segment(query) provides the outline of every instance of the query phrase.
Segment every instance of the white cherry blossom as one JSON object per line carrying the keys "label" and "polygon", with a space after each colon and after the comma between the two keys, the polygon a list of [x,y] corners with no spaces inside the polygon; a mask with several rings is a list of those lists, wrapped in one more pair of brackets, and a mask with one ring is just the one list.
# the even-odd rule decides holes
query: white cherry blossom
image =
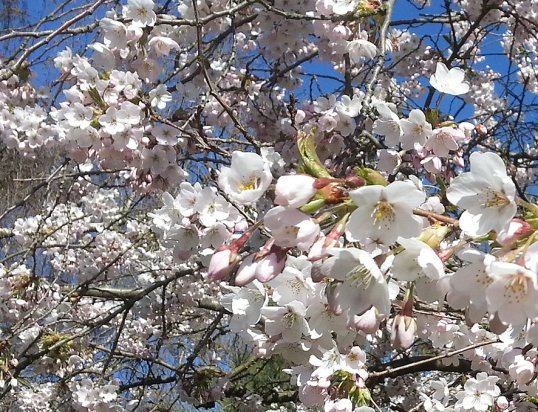
{"label": "white cherry blossom", "polygon": [[277,181],[275,189],[275,203],[279,205],[292,207],[293,208],[298,208],[306,204],[313,197],[316,192],[314,185],[315,180],[312,176],[297,174],[299,175],[289,175],[281,176]]}
{"label": "white cherry blossom", "polygon": [[419,240],[411,238],[407,239],[400,237],[397,240],[400,245],[404,247],[404,250],[396,255],[392,265],[391,272],[395,279],[406,281],[415,281],[421,277],[425,277],[434,280],[440,279],[444,274],[444,268],[443,263],[431,247]]}
{"label": "white cherry blossom", "polygon": [[519,325],[534,317],[538,316],[538,288],[537,273],[517,264],[497,261],[493,261],[486,269],[488,274],[492,281],[486,290],[486,299],[489,313],[493,313],[497,312],[501,321],[506,324],[514,324]]}
{"label": "white cherry blossom", "polygon": [[454,179],[447,191],[447,197],[450,202],[461,208],[465,209],[459,220],[459,225],[464,232],[471,236],[481,236],[492,230],[501,231],[507,228],[517,209],[515,201],[515,185],[507,175],[504,163],[499,156],[491,152],[485,153],[473,152],[470,157],[470,172],[465,172]]}
{"label": "white cherry blossom", "polygon": [[153,0],[128,0],[128,4],[123,6],[123,13],[124,17],[128,19],[132,19],[132,24],[139,27],[154,26],[156,19],[156,15],[153,9],[155,5]]}
{"label": "white cherry blossom", "polygon": [[464,80],[465,72],[459,68],[451,68],[450,71],[444,63],[438,62],[436,68],[436,72],[430,78],[430,84],[437,90],[442,93],[457,95],[465,94],[469,91],[470,87],[469,83]]}
{"label": "white cherry blossom", "polygon": [[373,59],[377,55],[378,51],[377,47],[372,43],[367,40],[363,39],[356,39],[349,42],[346,47],[346,51],[349,53],[350,59],[356,63],[360,63],[365,58],[369,59]]}
{"label": "white cherry blossom", "polygon": [[272,180],[272,176],[268,166],[264,161],[262,157],[254,153],[248,153],[236,151],[232,153],[232,160],[231,167],[226,167],[222,168],[218,180],[220,188],[234,201],[241,204],[245,204],[254,202],[260,198],[269,186]]}
{"label": "white cherry blossom", "polygon": [[365,241],[369,238],[387,245],[394,243],[399,236],[406,237],[412,237],[418,235],[422,227],[422,219],[413,215],[413,208],[420,206],[424,201],[426,196],[422,191],[418,190],[414,184],[409,181],[396,181],[385,187],[378,185],[367,186],[356,189],[349,192],[350,197],[358,208],[352,213],[346,228],[346,237],[352,241]]}
{"label": "white cherry blossom", "polygon": [[282,307],[276,306],[267,306],[262,308],[261,312],[265,319],[265,330],[268,335],[272,337],[279,337],[285,342],[297,342],[303,336],[308,336],[311,331],[305,318],[306,309],[303,303],[299,301],[293,301]]}
{"label": "white cherry blossom", "polygon": [[403,133],[400,138],[402,150],[410,150],[419,148],[425,144],[427,139],[432,135],[432,128],[431,124],[427,122],[424,114],[421,110],[413,109],[409,114],[408,119],[404,119],[400,120],[400,126]]}
{"label": "white cherry blossom", "polygon": [[309,249],[313,244],[320,232],[319,225],[307,215],[293,208],[281,206],[277,206],[267,212],[264,218],[264,225],[271,233],[275,240],[275,244],[281,247],[287,248],[296,247],[305,251]]}

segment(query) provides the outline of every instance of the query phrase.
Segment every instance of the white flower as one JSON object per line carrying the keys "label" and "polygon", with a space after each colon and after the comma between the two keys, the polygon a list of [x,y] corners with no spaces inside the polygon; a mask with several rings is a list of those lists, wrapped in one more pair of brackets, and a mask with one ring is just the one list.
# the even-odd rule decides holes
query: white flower
{"label": "white flower", "polygon": [[299,341],[303,335],[308,336],[310,332],[309,326],[305,318],[306,309],[303,303],[298,301],[293,301],[282,307],[273,306],[261,308],[261,312],[265,319],[265,332],[271,337],[281,336],[282,341],[287,342],[294,343]]}
{"label": "white flower", "polygon": [[154,2],[151,0],[128,0],[128,4],[123,6],[123,16],[127,19],[132,19],[132,24],[137,27],[154,26],[156,19],[156,15],[153,10],[154,6]]}
{"label": "white flower", "polygon": [[523,355],[517,355],[513,360],[508,368],[510,376],[521,386],[529,383],[533,380],[535,372],[535,367],[533,363],[525,358]]}
{"label": "white flower", "polygon": [[348,13],[354,11],[358,3],[358,0],[331,0],[330,3],[332,5],[332,9],[333,13],[340,15],[343,15]]}
{"label": "white flower", "polygon": [[379,170],[383,171],[390,174],[395,174],[395,173],[402,162],[402,159],[398,151],[390,149],[382,149],[378,151],[378,166]]}
{"label": "white flower", "polygon": [[197,182],[194,186],[188,182],[182,182],[180,185],[180,191],[176,199],[177,207],[182,216],[189,217],[195,214],[197,210],[196,207],[200,196],[202,191],[201,185]]}
{"label": "white flower", "polygon": [[450,278],[450,284],[452,291],[447,295],[447,300],[452,307],[459,308],[470,307],[469,315],[470,319],[478,323],[487,310],[486,295],[486,288],[492,283],[492,279],[486,274],[486,266],[496,259],[492,255],[488,255],[475,249],[469,249],[457,254],[459,258],[469,263],[459,268]]}
{"label": "white flower", "polygon": [[168,37],[160,36],[155,36],[150,39],[148,43],[148,47],[154,51],[157,56],[165,56],[169,55],[172,49],[179,50],[180,48],[177,42]]}
{"label": "white flower", "polygon": [[346,95],[344,95],[339,102],[336,103],[335,108],[338,113],[346,116],[352,118],[358,116],[362,107],[362,100],[358,95],[353,96],[353,99]]}
{"label": "white flower", "polygon": [[459,220],[460,228],[467,234],[471,236],[479,236],[487,234],[490,230],[500,231],[507,228],[517,209],[515,201],[515,186],[510,177],[507,176],[505,166],[501,158],[495,153],[481,153],[475,152],[470,155],[470,171],[462,174],[454,179],[447,191],[447,197],[450,202],[461,208],[465,209]]}
{"label": "white flower", "polygon": [[451,68],[449,71],[444,63],[438,62],[436,68],[436,72],[430,78],[430,85],[440,92],[452,95],[458,95],[465,94],[469,91],[470,87],[468,82],[464,81],[465,72],[459,68]]}
{"label": "white flower", "polygon": [[264,225],[271,233],[275,240],[275,245],[285,248],[297,247],[303,251],[307,251],[319,235],[319,225],[307,215],[293,208],[281,206],[276,206],[267,212],[264,218]]}
{"label": "white flower", "polygon": [[174,146],[178,144],[182,147],[185,143],[185,139],[178,136],[178,129],[174,127],[167,124],[162,124],[152,128],[151,133],[156,139],[159,145],[168,146]]}
{"label": "white flower", "polygon": [[156,107],[161,110],[164,109],[169,102],[172,101],[172,96],[167,90],[166,86],[163,84],[159,84],[156,88],[151,90],[149,94],[150,103],[152,107]]}
{"label": "white flower", "polygon": [[215,189],[211,187],[205,187],[198,196],[195,205],[195,209],[199,214],[199,222],[206,227],[212,227],[218,222],[227,219],[229,215],[229,204],[222,196],[218,196]]}
{"label": "white flower", "polygon": [[413,237],[418,235],[422,228],[422,219],[413,215],[413,209],[421,205],[427,196],[410,181],[396,181],[385,187],[378,185],[365,186],[349,192],[350,197],[358,207],[351,215],[346,227],[346,235],[349,241],[364,241],[368,238],[390,246],[399,236],[406,237]]}
{"label": "white flower", "polygon": [[344,398],[345,399],[332,400],[330,399],[325,402],[324,408],[324,412],[352,412],[353,410],[353,405],[350,399]]}
{"label": "white flower", "polygon": [[391,270],[392,275],[398,280],[407,281],[414,281],[421,277],[426,277],[433,280],[439,280],[444,274],[444,267],[441,260],[430,246],[417,239],[406,239],[401,237],[396,241],[406,249],[395,256]]}
{"label": "white flower", "polygon": [[121,104],[120,109],[117,113],[117,117],[118,121],[128,125],[134,126],[139,124],[141,119],[141,107],[128,101],[125,101]]}
{"label": "white flower", "polygon": [[76,102],[69,106],[69,110],[67,110],[64,114],[69,126],[76,128],[84,129],[90,126],[93,116],[93,111],[91,107],[87,107],[78,102]]}
{"label": "white flower", "polygon": [[464,133],[461,129],[450,127],[442,127],[433,131],[427,141],[425,147],[428,149],[432,150],[435,155],[441,157],[449,157],[449,152],[459,150],[459,142],[467,140],[467,139]]}
{"label": "white flower", "polygon": [[296,258],[290,255],[286,262],[286,267],[281,274],[274,279],[269,284],[273,290],[272,298],[277,304],[282,306],[295,300],[308,304],[311,299],[314,295],[315,286],[310,276],[310,271],[312,264],[306,260],[306,257],[302,256]]}
{"label": "white flower", "polygon": [[234,332],[244,332],[249,326],[254,325],[260,320],[261,316],[260,309],[266,305],[268,300],[263,285],[259,282],[255,280],[248,285],[242,288],[236,287],[227,287],[232,292],[221,297],[221,302],[224,307],[233,313],[230,323],[230,329]]}
{"label": "white flower", "polygon": [[500,379],[495,376],[489,376],[484,372],[479,372],[476,376],[476,378],[470,378],[465,382],[464,391],[458,392],[456,395],[458,401],[455,406],[471,411],[488,411],[490,407],[494,404],[494,398],[500,395],[500,389],[495,383]]}
{"label": "white flower", "polygon": [[297,174],[299,175],[289,175],[281,176],[277,181],[275,189],[275,203],[279,205],[292,207],[293,208],[298,208],[306,204],[313,197],[316,192],[314,186],[315,179],[308,175]]}
{"label": "white flower", "polygon": [[222,168],[218,181],[220,188],[229,196],[231,200],[241,204],[245,204],[254,202],[258,200],[268,188],[272,180],[272,176],[268,166],[264,161],[262,157],[254,153],[234,151],[232,154],[232,160],[231,167],[226,167]]}
{"label": "white flower", "polygon": [[424,114],[421,110],[415,109],[409,113],[409,118],[400,120],[400,126],[403,132],[401,136],[401,143],[402,149],[407,150],[415,149],[419,148],[425,144],[426,140],[432,133],[432,128],[431,124],[427,122]]}
{"label": "white flower", "polygon": [[99,21],[99,27],[103,30],[104,34],[104,43],[112,49],[115,48],[126,48],[128,40],[127,37],[127,30],[126,26],[122,23],[118,21],[108,18],[104,18]]}
{"label": "white flower", "polygon": [[362,39],[356,39],[349,42],[346,47],[346,50],[349,54],[350,59],[356,63],[361,62],[363,58],[373,59],[377,55],[378,51],[377,47],[372,43],[366,40]]}
{"label": "white flower", "polygon": [[349,315],[361,314],[372,306],[376,307],[381,314],[389,314],[390,308],[388,286],[379,268],[368,252],[355,248],[343,248],[330,250],[332,256],[321,265],[321,273],[326,277],[341,281],[342,282],[328,290],[328,300],[335,302],[331,305],[335,308],[339,306],[342,310],[349,310]]}
{"label": "white flower", "polygon": [[114,107],[109,107],[105,113],[99,117],[99,123],[101,124],[103,131],[112,135],[118,133],[125,131],[127,127],[127,125],[120,121],[118,117],[118,110]]}
{"label": "white flower", "polygon": [[396,146],[400,141],[403,132],[398,115],[391,110],[388,105],[384,103],[379,103],[376,108],[381,118],[376,119],[373,125],[372,131],[377,134],[385,137],[385,142],[387,146],[392,147]]}
{"label": "white flower", "polygon": [[494,261],[486,268],[488,275],[493,280],[486,290],[486,299],[488,306],[488,311],[492,314],[497,312],[501,321],[506,324],[520,324],[531,318],[538,316],[538,294],[537,273],[513,263]]}

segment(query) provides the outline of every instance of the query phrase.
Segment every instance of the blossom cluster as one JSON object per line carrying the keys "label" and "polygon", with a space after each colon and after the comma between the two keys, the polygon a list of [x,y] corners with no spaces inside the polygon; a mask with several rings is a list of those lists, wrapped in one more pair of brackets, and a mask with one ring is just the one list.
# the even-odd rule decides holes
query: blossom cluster
{"label": "blossom cluster", "polygon": [[[59,75],[49,94],[31,85],[32,71],[12,58],[0,72],[0,141],[4,149],[28,157],[58,151],[62,166],[25,198],[1,215],[0,308],[0,388],[13,395],[13,405],[21,411],[56,410],[58,397],[69,399],[74,411],[156,410],[153,401],[170,396],[149,388],[174,386],[170,409],[178,401],[205,407],[227,396],[249,392],[238,384],[244,370],[226,352],[229,333],[242,339],[257,360],[284,359],[284,371],[298,390],[294,408],[307,411],[371,412],[375,410],[478,411],[532,410],[538,389],[538,208],[534,202],[536,147],[522,124],[526,93],[537,93],[536,12],[536,0],[514,2],[456,0],[446,16],[423,17],[444,30],[436,42],[416,28],[416,33],[394,18],[394,1],[358,0],[239,1],[211,0],[124,0],[96,23],[96,35],[86,51],[64,48],[51,59]],[[515,73],[504,76],[488,61],[487,31],[502,36],[501,47]],[[48,194],[35,214],[26,201],[44,187]],[[247,410],[262,410],[270,397],[251,395]],[[315,73],[317,66],[327,67],[327,73]]]}

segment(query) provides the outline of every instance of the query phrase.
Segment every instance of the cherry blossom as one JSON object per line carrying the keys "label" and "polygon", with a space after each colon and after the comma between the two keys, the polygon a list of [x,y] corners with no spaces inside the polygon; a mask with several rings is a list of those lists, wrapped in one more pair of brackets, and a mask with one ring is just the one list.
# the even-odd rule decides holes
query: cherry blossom
{"label": "cherry blossom", "polygon": [[406,237],[411,237],[419,234],[422,224],[420,218],[413,216],[413,208],[419,206],[425,199],[424,193],[418,190],[412,183],[408,182],[394,182],[385,187],[377,185],[362,187],[349,192],[350,196],[357,208],[351,215],[346,228],[346,236],[353,241],[364,241],[368,238],[376,240],[388,245],[394,243],[399,236]]}
{"label": "cherry blossom", "polygon": [[442,93],[454,95],[459,95],[468,93],[470,87],[468,82],[464,81],[465,72],[459,68],[452,68],[449,70],[444,63],[438,62],[436,67],[436,71],[430,78],[430,84],[437,90]]}
{"label": "cherry blossom", "polygon": [[232,153],[232,162],[231,167],[222,168],[218,181],[220,186],[230,197],[233,201],[244,204],[253,202],[259,199],[267,189],[272,180],[272,176],[268,166],[259,155],[252,153],[236,152]]}
{"label": "cherry blossom", "polygon": [[0,388],[0,410],[53,411],[68,405],[82,411],[212,409],[370,412],[374,410],[477,411],[533,410],[538,390],[536,366],[538,354],[536,158],[531,110],[536,93],[537,1],[445,1],[441,9],[432,2],[418,0],[404,13],[399,2],[371,0],[228,1],[224,0],[121,0],[62,6],[62,11],[43,1],[43,19],[19,5],[25,21],[11,12],[0,39],[6,53],[0,60],[0,148],[4,189],[0,203]]}
{"label": "cherry blossom", "polygon": [[471,171],[463,173],[454,180],[447,191],[447,197],[451,203],[466,209],[460,218],[460,228],[471,236],[483,235],[492,230],[500,231],[509,225],[510,221],[515,215],[517,207],[515,203],[515,185],[506,173],[506,169],[502,160],[499,156],[493,153],[482,153],[476,152],[470,155],[470,163]]}
{"label": "cherry blossom", "polygon": [[155,6],[153,0],[128,0],[128,4],[123,7],[123,13],[124,17],[128,19],[132,19],[132,24],[140,27],[151,26],[155,25],[156,19],[156,15],[153,9]]}

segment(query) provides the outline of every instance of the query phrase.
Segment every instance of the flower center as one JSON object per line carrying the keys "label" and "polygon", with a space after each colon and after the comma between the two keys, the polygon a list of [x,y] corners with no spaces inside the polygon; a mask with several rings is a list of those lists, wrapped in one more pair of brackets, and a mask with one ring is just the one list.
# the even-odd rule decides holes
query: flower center
{"label": "flower center", "polygon": [[394,210],[391,204],[384,200],[383,201],[379,201],[376,206],[374,212],[375,220],[377,221],[386,220],[390,221],[394,221],[394,217],[395,215]]}
{"label": "flower center", "polygon": [[510,297],[509,302],[513,304],[512,298],[514,298],[516,303],[520,303],[522,299],[528,292],[528,278],[522,273],[517,272],[512,275],[508,281],[505,286],[505,296]]}
{"label": "flower center", "polygon": [[372,274],[368,268],[361,264],[359,264],[353,269],[348,273],[347,278],[353,282],[357,286],[361,286],[366,289],[369,285],[373,278]]}
{"label": "flower center", "polygon": [[283,322],[286,328],[292,328],[296,320],[296,315],[294,312],[290,311],[288,313],[283,316]]}
{"label": "flower center", "polygon": [[245,182],[242,182],[239,186],[239,188],[243,191],[249,190],[253,190],[257,188],[258,183],[258,179],[255,177],[251,177],[250,179]]}
{"label": "flower center", "polygon": [[510,201],[504,193],[499,192],[491,190],[486,192],[486,207],[492,207],[501,208],[511,203],[510,202]]}

